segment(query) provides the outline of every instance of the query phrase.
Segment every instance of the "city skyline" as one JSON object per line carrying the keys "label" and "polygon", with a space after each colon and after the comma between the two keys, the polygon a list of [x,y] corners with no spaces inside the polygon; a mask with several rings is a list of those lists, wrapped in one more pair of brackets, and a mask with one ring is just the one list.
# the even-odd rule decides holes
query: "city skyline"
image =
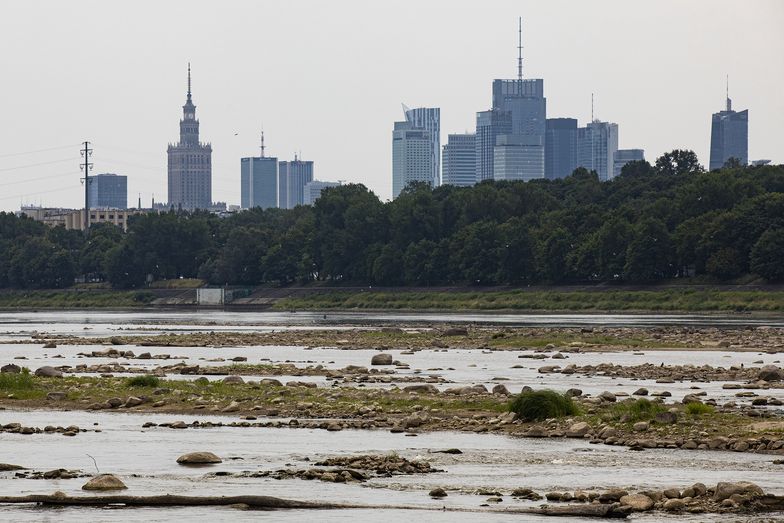
{"label": "city skyline", "polygon": [[[694,149],[703,165],[709,167],[710,115],[723,105],[725,75],[730,74],[730,96],[738,107],[750,110],[749,161],[765,158],[784,163],[778,123],[784,116],[784,102],[777,89],[784,77],[778,57],[784,49],[784,38],[776,29],[784,17],[781,3],[757,2],[753,9],[728,2],[693,2],[685,9],[677,2],[635,3],[607,2],[614,15],[598,16],[585,6],[555,2],[548,6],[501,2],[491,15],[478,8],[455,9],[449,24],[432,24],[441,15],[440,3],[425,6],[409,28],[416,35],[402,43],[393,37],[397,10],[380,5],[380,12],[356,2],[338,2],[329,7],[308,1],[267,7],[231,5],[219,11],[193,2],[191,26],[176,24],[184,5],[176,2],[157,8],[154,21],[141,9],[131,10],[89,2],[93,27],[87,40],[68,25],[78,15],[78,5],[46,4],[50,16],[38,20],[39,7],[10,5],[0,27],[0,41],[18,51],[2,58],[6,81],[0,107],[6,125],[0,132],[0,210],[18,210],[20,203],[81,207],[84,191],[79,182],[79,141],[92,141],[96,171],[127,175],[129,202],[167,200],[165,143],[171,142],[182,100],[182,69],[189,60],[199,72],[198,101],[204,141],[213,142],[213,200],[240,203],[239,158],[252,154],[262,125],[279,157],[292,157],[296,151],[319,164],[320,178],[363,183],[383,199],[390,199],[391,153],[388,143],[389,123],[398,119],[401,99],[415,107],[441,108],[441,144],[449,134],[473,131],[476,111],[488,108],[490,81],[516,76],[517,16],[523,16],[524,75],[546,80],[547,117],[577,117],[582,126],[589,120],[591,91],[596,93],[596,118],[622,126],[619,149],[643,148],[649,161],[674,148]],[[241,32],[246,14],[261,11],[282,26],[265,33]],[[273,44],[283,31],[306,26],[297,45],[281,50]],[[740,24],[756,27],[745,40],[730,41],[715,36]],[[184,37],[196,29],[226,40],[220,48]],[[333,139],[336,120],[344,135],[361,128],[359,143]],[[262,48],[265,66],[254,72],[247,68]],[[390,23],[372,30],[365,22],[384,16]],[[668,41],[663,40],[656,22],[667,23]],[[384,84],[363,90],[361,81],[373,83],[382,77]],[[563,20],[564,5],[580,23]],[[146,36],[141,40],[134,28],[143,22]],[[112,22],[127,15],[129,23],[118,26]],[[475,26],[474,19],[489,24],[485,29]],[[711,35],[693,28],[712,27]],[[417,33],[419,25],[434,29]],[[670,125],[674,114],[681,125]]]}

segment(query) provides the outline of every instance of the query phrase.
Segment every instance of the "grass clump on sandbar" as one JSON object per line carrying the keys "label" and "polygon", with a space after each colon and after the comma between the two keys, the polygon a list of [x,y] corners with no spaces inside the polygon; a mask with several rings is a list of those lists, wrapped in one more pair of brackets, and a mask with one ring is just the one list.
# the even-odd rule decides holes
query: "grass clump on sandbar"
{"label": "grass clump on sandbar", "polygon": [[127,386],[132,387],[156,387],[160,385],[160,380],[158,377],[151,375],[144,375],[142,376],[138,376],[132,377],[127,380]]}
{"label": "grass clump on sandbar", "polygon": [[525,421],[537,421],[579,414],[579,409],[577,405],[571,397],[551,390],[534,390],[530,391],[523,391],[510,402],[509,406],[509,410],[517,414],[519,418]]}

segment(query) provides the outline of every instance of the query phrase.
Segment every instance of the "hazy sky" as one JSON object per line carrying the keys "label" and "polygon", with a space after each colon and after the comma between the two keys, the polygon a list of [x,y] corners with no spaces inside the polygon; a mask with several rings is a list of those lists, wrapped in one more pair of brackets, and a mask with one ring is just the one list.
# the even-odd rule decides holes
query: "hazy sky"
{"label": "hazy sky", "polygon": [[694,149],[704,165],[708,163],[711,113],[724,107],[725,75],[729,74],[734,109],[750,109],[749,158],[784,161],[784,0],[453,1],[398,0],[390,2],[360,0],[276,1],[3,1],[0,10],[0,210],[18,210],[20,203],[82,206],[83,190],[79,180],[79,142],[93,142],[95,171],[127,174],[131,206],[140,192],[144,203],[166,200],[166,146],[178,140],[178,124],[185,99],[187,61],[193,64],[193,92],[203,140],[213,144],[213,199],[239,204],[240,157],[258,155],[259,129],[264,126],[268,155],[290,160],[296,152],[315,163],[316,179],[362,182],[384,199],[391,197],[391,133],[394,121],[402,119],[401,105],[441,107],[442,144],[448,133],[474,130],[476,112],[490,108],[492,79],[516,77],[517,16],[524,17],[524,76],[544,79],[548,117],[577,117],[582,126],[590,117],[592,91],[595,95],[596,118],[619,123],[620,148],[644,148],[648,160],[676,147]]}

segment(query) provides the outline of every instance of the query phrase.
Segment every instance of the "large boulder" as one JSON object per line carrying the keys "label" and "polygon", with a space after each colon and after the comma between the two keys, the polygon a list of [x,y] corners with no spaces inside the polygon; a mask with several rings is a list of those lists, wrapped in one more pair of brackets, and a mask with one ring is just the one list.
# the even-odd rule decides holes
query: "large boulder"
{"label": "large boulder", "polygon": [[579,422],[570,426],[566,433],[566,437],[571,437],[575,438],[584,437],[591,429],[590,425],[585,422]]}
{"label": "large boulder", "polygon": [[34,374],[41,377],[53,377],[60,378],[64,375],[62,372],[50,366],[44,366],[37,369]]}
{"label": "large boulder", "polygon": [[452,327],[444,330],[442,333],[443,336],[467,336],[468,332],[466,328],[458,327]]}
{"label": "large boulder", "polygon": [[746,481],[733,483],[729,482],[719,482],[716,488],[713,499],[719,502],[728,499],[734,495],[740,495],[761,496],[765,494],[761,487],[751,482],[747,482]]}
{"label": "large boulder", "polygon": [[22,368],[17,365],[13,364],[8,364],[1,367],[0,368],[0,373],[20,373]]}
{"label": "large boulder", "polygon": [[244,384],[244,380],[241,376],[235,375],[231,375],[224,378],[223,378],[222,382],[226,384]]}
{"label": "large boulder", "polygon": [[378,366],[393,365],[393,358],[391,354],[384,353],[380,353],[375,355],[371,359],[371,365]]}
{"label": "large boulder", "polygon": [[759,380],[769,381],[784,381],[784,370],[774,365],[764,365],[760,370],[757,376]]}
{"label": "large boulder", "polygon": [[631,507],[632,511],[646,511],[652,509],[654,505],[654,501],[646,495],[642,494],[629,494],[620,498],[621,505],[625,505]]}
{"label": "large boulder", "polygon": [[90,479],[86,484],[82,486],[82,490],[96,490],[100,491],[111,490],[118,490],[127,489],[127,486],[117,477],[111,474],[101,474]]}
{"label": "large boulder", "polygon": [[422,393],[435,394],[439,393],[438,388],[431,384],[417,384],[413,385],[405,386],[403,389],[404,392],[409,392]]}
{"label": "large boulder", "polygon": [[222,459],[213,453],[201,451],[199,452],[194,452],[182,455],[177,459],[177,463],[183,465],[202,465],[222,463]]}

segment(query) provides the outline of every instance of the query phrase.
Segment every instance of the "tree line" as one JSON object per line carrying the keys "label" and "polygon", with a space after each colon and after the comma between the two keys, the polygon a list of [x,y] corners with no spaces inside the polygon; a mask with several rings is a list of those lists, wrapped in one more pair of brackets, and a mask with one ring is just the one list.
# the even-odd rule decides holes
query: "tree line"
{"label": "tree line", "polygon": [[254,208],[223,218],[204,212],[151,213],[130,218],[127,233],[110,224],[94,224],[89,235],[47,226],[13,214],[0,213],[0,286],[19,288],[57,288],[70,286],[80,274],[88,281],[105,281],[117,288],[141,288],[152,279],[200,278],[214,285],[249,286],[264,283],[286,284],[316,280],[386,286],[454,284],[507,285],[618,282],[644,283],[702,275],[715,281],[731,281],[750,273],[770,281],[784,281],[784,166],[732,166],[706,173],[692,151],[677,150],[663,155],[652,165],[644,161],[627,164],[618,178],[601,183],[596,173],[580,168],[566,179],[523,182],[484,182],[472,187],[409,185],[395,201],[383,202],[363,185],[353,184],[326,189],[313,206],[301,206],[291,210]]}

